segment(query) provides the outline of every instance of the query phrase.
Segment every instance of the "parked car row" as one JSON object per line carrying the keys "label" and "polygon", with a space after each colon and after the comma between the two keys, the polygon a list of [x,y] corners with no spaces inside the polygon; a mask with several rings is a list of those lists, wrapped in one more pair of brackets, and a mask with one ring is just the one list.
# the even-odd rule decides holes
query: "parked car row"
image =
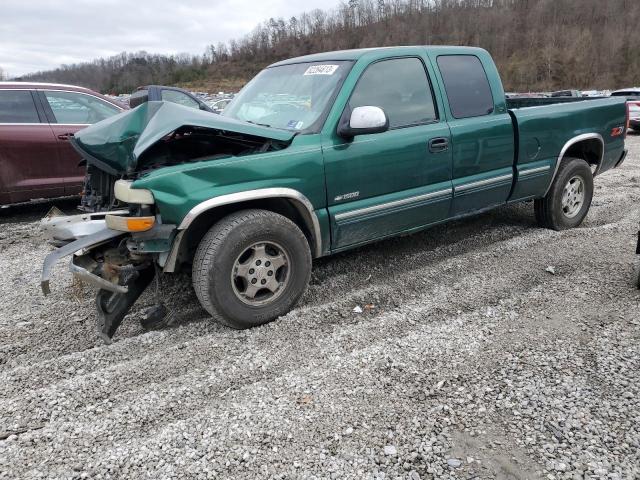
{"label": "parked car row", "polygon": [[[204,110],[208,109],[214,113],[221,113],[234,97],[236,95],[232,93],[219,92],[215,94],[211,94],[206,92],[191,92],[187,90],[176,87],[171,87],[155,85],[138,87],[132,94],[108,95],[106,96],[119,103],[127,105],[131,108],[138,105],[144,101],[151,100],[157,100],[170,101],[190,107]],[[145,91],[151,87],[154,91],[151,92]],[[134,102],[134,106],[129,103]]]}
{"label": "parked car row", "polygon": [[147,101],[168,101],[191,108],[207,111],[213,113],[213,110],[202,100],[195,95],[188,91],[180,88],[167,86],[151,85],[139,87],[129,98],[129,104],[130,108],[134,108],[139,105]]}

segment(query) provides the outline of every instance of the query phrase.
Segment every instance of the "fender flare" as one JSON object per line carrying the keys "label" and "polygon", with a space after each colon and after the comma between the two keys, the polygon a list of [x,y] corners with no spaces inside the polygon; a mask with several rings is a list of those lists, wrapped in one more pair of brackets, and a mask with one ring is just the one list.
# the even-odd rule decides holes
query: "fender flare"
{"label": "fender flare", "polygon": [[604,140],[601,134],[595,133],[586,133],[574,137],[568,140],[564,145],[557,159],[556,165],[548,187],[545,191],[543,196],[546,196],[551,188],[559,169],[560,164],[567,151],[574,145],[587,140],[598,140],[601,145],[601,154],[595,171],[594,176],[598,174],[604,158]]}
{"label": "fender flare", "polygon": [[194,206],[183,219],[178,227],[178,234],[174,241],[163,270],[167,272],[173,272],[181,242],[184,237],[184,233],[198,216],[205,212],[218,207],[247,201],[274,198],[290,199],[310,229],[315,247],[315,258],[322,256],[322,237],[319,221],[312,204],[301,192],[290,188],[277,187],[244,191],[218,196],[204,201]]}

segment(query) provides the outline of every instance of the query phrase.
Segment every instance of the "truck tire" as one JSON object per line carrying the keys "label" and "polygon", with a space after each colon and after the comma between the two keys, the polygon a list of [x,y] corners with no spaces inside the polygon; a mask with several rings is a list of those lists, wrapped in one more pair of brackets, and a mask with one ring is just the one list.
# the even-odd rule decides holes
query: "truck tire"
{"label": "truck tire", "polygon": [[565,158],[560,165],[556,176],[546,196],[534,201],[535,216],[539,226],[559,231],[576,227],[580,225],[589,211],[593,195],[593,176],[590,166],[585,160],[576,158]]}
{"label": "truck tire", "polygon": [[207,232],[199,244],[193,261],[192,280],[196,294],[204,309],[220,322],[232,328],[243,329],[265,324],[285,314],[294,306],[306,289],[311,274],[311,255],[308,241],[297,225],[287,218],[271,211],[253,209],[236,212],[222,219]]}

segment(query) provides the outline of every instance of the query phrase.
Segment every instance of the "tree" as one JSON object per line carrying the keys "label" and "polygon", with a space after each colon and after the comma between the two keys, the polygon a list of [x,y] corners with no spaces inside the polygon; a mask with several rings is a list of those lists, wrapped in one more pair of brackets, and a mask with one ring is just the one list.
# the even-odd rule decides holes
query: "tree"
{"label": "tree", "polygon": [[189,81],[239,86],[269,64],[285,58],[323,51],[353,48],[416,44],[451,44],[478,46],[487,49],[495,58],[507,91],[539,91],[574,88],[591,89],[618,88],[636,84],[640,75],[640,57],[632,45],[640,20],[640,0],[467,0],[343,0],[334,10],[314,10],[289,19],[269,18],[244,37],[206,47],[203,56],[180,55],[176,56],[152,55],[145,52],[125,53],[87,63],[64,66],[51,71],[27,75],[25,79],[79,84],[103,91],[128,92],[152,78],[154,83],[171,84]]}

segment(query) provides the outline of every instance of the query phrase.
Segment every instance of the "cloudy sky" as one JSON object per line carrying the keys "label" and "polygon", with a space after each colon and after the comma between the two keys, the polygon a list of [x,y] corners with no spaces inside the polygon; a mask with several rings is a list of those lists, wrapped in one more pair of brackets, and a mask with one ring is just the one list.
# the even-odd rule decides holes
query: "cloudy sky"
{"label": "cloudy sky", "polygon": [[241,37],[252,30],[256,25],[270,17],[288,17],[317,8],[330,9],[339,4],[337,0],[233,0],[0,0],[0,67],[11,76],[53,68],[63,64],[75,63],[112,55],[125,51],[145,50],[151,53],[203,53],[206,45]]}

